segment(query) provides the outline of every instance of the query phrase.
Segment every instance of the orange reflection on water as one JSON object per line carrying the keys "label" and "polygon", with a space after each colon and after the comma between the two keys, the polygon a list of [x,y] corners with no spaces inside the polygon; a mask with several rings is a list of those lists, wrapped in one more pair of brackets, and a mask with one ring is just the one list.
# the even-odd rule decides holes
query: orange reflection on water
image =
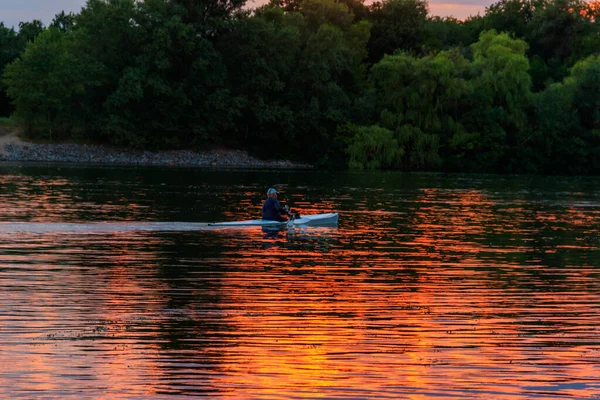
{"label": "orange reflection on water", "polygon": [[[339,279],[343,271],[327,265],[299,265],[279,259],[267,265],[263,257],[245,258],[240,271],[228,273],[222,283],[231,289],[224,293],[223,303],[233,330],[234,346],[226,347],[222,356],[224,375],[217,379],[217,386],[233,388],[236,397],[290,396],[294,394],[315,395],[325,388],[345,387],[348,393],[381,393],[391,386],[396,392],[443,393],[443,387],[460,382],[485,383],[492,392],[502,387],[503,396],[522,394],[520,378],[541,364],[557,373],[568,371],[571,379],[594,377],[598,355],[589,326],[581,332],[591,340],[579,348],[560,349],[560,340],[570,341],[577,334],[560,325],[552,327],[552,319],[539,320],[540,315],[551,315],[552,309],[539,303],[562,304],[560,322],[567,315],[587,314],[597,321],[596,303],[600,298],[589,299],[586,307],[580,294],[540,295],[538,299],[522,292],[480,287],[490,276],[485,270],[457,275],[442,267],[436,271],[416,270],[423,277],[413,282],[376,281],[376,275],[367,271]],[[553,374],[536,377],[540,385],[554,381]],[[593,395],[594,389],[576,391],[578,395]],[[573,369],[573,357],[579,357],[580,364]],[[453,278],[455,285],[449,287],[448,276]],[[405,286],[399,291],[393,283]],[[529,312],[537,317],[523,318]]]}
{"label": "orange reflection on water", "polygon": [[[359,397],[390,392],[396,396],[451,395],[464,396],[475,384],[480,394],[501,392],[503,398],[521,398],[525,395],[550,395],[556,391],[556,376],[567,374],[570,381],[590,382],[582,385],[561,387],[561,393],[584,397],[596,394],[599,386],[591,381],[600,360],[595,324],[600,323],[597,307],[600,295],[586,289],[578,271],[561,270],[562,280],[553,282],[555,289],[535,291],[536,284],[543,289],[548,278],[545,265],[521,265],[513,256],[529,251],[527,246],[508,238],[504,246],[490,245],[480,240],[486,229],[498,229],[506,222],[510,235],[520,235],[522,221],[501,221],[493,209],[495,203],[480,193],[471,192],[457,196],[457,214],[449,213],[431,204],[439,194],[425,193],[409,232],[395,233],[378,214],[371,217],[381,224],[362,221],[351,231],[350,246],[344,246],[347,236],[315,231],[308,243],[322,246],[315,250],[294,249],[294,234],[284,234],[270,248],[253,246],[240,255],[233,249],[244,240],[256,241],[257,230],[244,230],[223,240],[230,240],[232,267],[222,278],[224,290],[221,306],[233,328],[232,345],[223,349],[223,375],[215,378],[215,386],[229,388],[233,397],[326,396],[342,388],[347,397]],[[575,321],[573,330],[569,321]]]}
{"label": "orange reflection on water", "polygon": [[[378,398],[459,398],[592,397],[600,393],[598,380],[600,319],[596,227],[590,206],[539,203],[529,204],[519,199],[502,202],[485,190],[426,188],[401,203],[376,188],[377,196],[360,198],[341,214],[340,227],[281,230],[273,235],[258,228],[190,232],[19,234],[4,234],[0,254],[0,279],[5,295],[0,301],[0,395],[30,397],[42,392],[50,397],[155,397],[204,395],[214,398]],[[240,210],[225,205],[215,218],[232,220],[256,218],[262,200],[257,197],[240,202]],[[340,211],[334,202],[312,202],[295,195],[301,213]],[[61,211],[51,207],[36,213],[9,199],[10,205],[40,217]],[[252,191],[242,187],[224,196],[248,196]],[[353,199],[346,189],[341,199]]]}
{"label": "orange reflection on water", "polygon": [[[1,259],[5,274],[0,273],[4,288],[3,310],[0,314],[0,334],[8,335],[9,341],[3,340],[4,351],[0,351],[0,378],[9,372],[17,378],[10,381],[0,380],[0,393],[51,393],[67,397],[80,391],[87,391],[110,377],[110,393],[156,394],[156,385],[163,371],[151,361],[158,348],[156,320],[164,308],[164,300],[160,294],[163,289],[155,277],[156,253],[140,251],[140,236],[136,233],[122,234],[96,236],[103,247],[91,251],[89,240],[95,236],[81,235],[77,237],[62,234],[37,237],[26,234],[11,236],[11,240],[26,254],[28,246],[34,252],[44,247],[46,251],[38,256],[34,253],[17,264],[7,256]],[[145,237],[143,244],[151,247],[160,244],[157,238]],[[152,377],[150,385],[147,377],[131,371],[144,371]],[[148,330],[137,332],[140,325]],[[57,244],[68,246],[68,252]],[[25,290],[10,290],[22,286]],[[64,380],[69,380],[70,386],[65,386]]]}

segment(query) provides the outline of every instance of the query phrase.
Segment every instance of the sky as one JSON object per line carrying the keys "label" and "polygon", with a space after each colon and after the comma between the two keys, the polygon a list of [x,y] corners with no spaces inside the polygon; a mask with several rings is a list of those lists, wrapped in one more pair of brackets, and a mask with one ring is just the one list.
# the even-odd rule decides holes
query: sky
{"label": "sky", "polygon": [[40,19],[46,26],[50,23],[56,14],[60,13],[61,11],[78,13],[85,4],[86,0],[0,0],[0,22],[4,22],[4,26],[18,28],[18,23],[22,21],[31,21],[35,19]]}
{"label": "sky", "polygon": [[[4,26],[18,28],[18,23],[22,21],[30,21],[34,19],[40,19],[46,26],[50,23],[56,14],[62,11],[78,13],[85,4],[85,0],[0,0],[0,22],[4,22]],[[485,7],[495,2],[495,0],[429,0],[430,14],[442,16],[453,16],[457,18],[464,18],[479,13],[483,15]],[[248,0],[248,6],[254,6],[263,4],[268,0]]]}

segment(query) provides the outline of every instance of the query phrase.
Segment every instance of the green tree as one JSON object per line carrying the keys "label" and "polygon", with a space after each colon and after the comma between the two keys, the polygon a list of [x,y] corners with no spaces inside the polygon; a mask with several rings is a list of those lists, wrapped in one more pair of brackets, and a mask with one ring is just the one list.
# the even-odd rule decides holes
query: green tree
{"label": "green tree", "polygon": [[25,123],[28,133],[53,139],[57,139],[61,133],[72,131],[80,118],[77,105],[80,101],[86,87],[93,84],[93,80],[86,73],[86,68],[81,61],[76,58],[72,51],[73,42],[67,38],[56,28],[51,28],[42,32],[34,41],[29,43],[21,57],[6,67],[4,78],[8,88],[8,95],[13,98],[17,117]]}
{"label": "green tree", "polygon": [[565,84],[573,88],[573,102],[583,128],[589,130],[600,130],[600,55],[590,57],[575,64],[571,70],[570,76]]}
{"label": "green tree", "polygon": [[441,165],[440,151],[454,134],[465,131],[459,119],[463,112],[463,98],[469,95],[469,87],[465,77],[470,64],[456,51],[448,51],[420,58],[416,58],[405,53],[399,53],[393,56],[385,56],[372,70],[372,76],[378,99],[377,112],[380,116],[380,125],[394,132],[399,143],[402,147],[405,155],[402,164],[403,169],[435,169]]}
{"label": "green tree", "polygon": [[595,13],[594,5],[582,0],[502,0],[487,8],[484,23],[484,29],[511,33],[517,38],[522,39],[530,45],[527,55],[532,59],[531,72],[535,90],[540,90],[550,83],[559,82],[568,74],[568,68],[578,61],[596,52],[600,43],[600,26],[594,18]]}
{"label": "green tree", "polygon": [[344,152],[336,146],[335,132],[338,126],[352,120],[353,100],[362,89],[364,78],[364,69],[361,64],[366,55],[366,45],[369,33],[369,24],[363,21],[356,24],[346,5],[329,0],[307,0],[297,5],[298,11],[288,12],[272,5],[257,10],[256,15],[240,21],[238,26],[220,45],[227,63],[233,95],[242,101],[242,114],[238,121],[238,139],[242,145],[255,151],[270,149],[273,143],[279,143],[285,147],[286,154],[307,158],[314,162],[323,162],[334,153]]}
{"label": "green tree", "polygon": [[181,17],[184,24],[190,24],[194,26],[198,34],[206,39],[215,38],[225,31],[228,31],[231,24],[235,19],[236,14],[241,11],[247,0],[165,0],[173,12]]}
{"label": "green tree", "polygon": [[[367,55],[367,46],[370,25],[365,21],[353,23],[352,15],[345,5],[328,0],[305,0],[300,11],[304,25],[302,49],[296,62],[297,66],[296,73],[291,76],[289,96],[287,102],[294,106],[296,117],[295,128],[293,132],[295,146],[300,154],[310,155],[312,159],[324,162],[341,150],[334,147],[335,140],[334,135],[338,126],[352,120],[353,108],[353,99],[362,89],[365,71],[361,64]],[[327,15],[327,19],[323,20],[321,15]]]}
{"label": "green tree", "polygon": [[[354,17],[354,23],[368,18],[369,12],[368,7],[364,5],[364,0],[335,0],[339,3],[345,5]],[[270,0],[269,3],[270,6],[280,9],[287,13],[298,12],[302,9],[303,0]]]}
{"label": "green tree", "polygon": [[52,27],[38,36],[34,41],[29,43],[21,61],[14,63],[5,75],[9,93],[14,100],[17,115],[32,134],[41,134],[52,137],[68,137],[73,134],[96,138],[103,133],[105,138],[111,139],[107,127],[108,117],[105,112],[105,103],[108,97],[116,88],[125,68],[133,62],[136,47],[134,19],[135,0],[88,0],[86,6],[76,18],[71,30]]}
{"label": "green tree", "polygon": [[546,0],[501,0],[486,8],[483,24],[484,30],[494,30],[498,32],[504,32],[513,34],[517,38],[525,39],[530,36],[531,26],[531,22],[534,17],[535,12],[539,9],[544,7]]}
{"label": "green tree", "polygon": [[63,10],[60,14],[56,14],[50,26],[55,28],[59,30],[63,33],[69,32],[73,29],[75,22],[75,14],[72,13],[66,14]]}
{"label": "green tree", "polygon": [[378,62],[385,54],[392,54],[397,50],[419,52],[425,40],[425,27],[428,11],[428,4],[426,0],[387,0],[382,2],[377,1],[372,4],[370,8],[370,20],[372,24],[371,37],[368,45],[369,51],[369,58],[374,63]]}
{"label": "green tree", "polygon": [[596,173],[600,172],[600,83],[598,78],[600,71],[600,56],[593,56],[579,62],[571,68],[569,76],[562,82],[551,85],[545,90],[535,95],[534,100],[535,111],[534,128],[534,142],[532,148],[540,153],[540,163],[545,173],[569,173],[573,174]]}
{"label": "green tree", "polygon": [[258,10],[256,16],[239,19],[236,27],[218,43],[229,73],[229,81],[231,89],[240,107],[240,115],[237,121],[238,127],[237,134],[229,137],[227,141],[235,146],[243,146],[253,150],[264,148],[266,143],[279,143],[283,146],[293,139],[296,113],[293,105],[287,99],[293,95],[291,86],[301,52],[303,40],[302,36],[303,21],[299,13],[287,14],[281,8],[269,6]]}
{"label": "green tree", "polygon": [[21,42],[22,48],[24,48],[27,43],[34,41],[37,36],[42,32],[43,32],[45,28],[43,24],[40,20],[34,20],[30,22],[19,22],[19,29],[18,36]]}
{"label": "green tree", "polygon": [[477,144],[470,150],[471,156],[466,158],[471,164],[467,169],[498,171],[506,162],[506,157],[510,155],[509,149],[521,146],[526,139],[527,113],[531,103],[531,78],[528,72],[529,63],[525,53],[528,46],[524,41],[512,38],[506,33],[498,34],[494,31],[482,32],[479,41],[471,46],[473,51],[473,62],[471,68],[471,76],[472,94],[469,98],[468,110],[461,119],[468,132],[478,132]]}
{"label": "green tree", "polygon": [[[0,22],[0,76],[2,76],[5,66],[16,59],[22,50],[22,46],[17,34],[14,29],[5,27],[3,23]],[[0,85],[0,117],[8,117],[13,112],[13,108],[6,94],[6,88],[4,85]]]}
{"label": "green tree", "polygon": [[119,133],[113,128],[108,99],[117,89],[126,70],[134,64],[138,52],[140,40],[138,33],[139,29],[136,25],[136,0],[88,0],[85,6],[75,18],[73,29],[68,35],[73,39],[73,52],[89,70],[90,81],[94,83],[88,86],[83,96],[81,109],[79,113],[84,124],[86,135],[92,139],[120,143]]}
{"label": "green tree", "polygon": [[31,43],[23,62],[16,63],[6,77],[20,117],[32,131],[55,137],[60,133],[64,136],[83,133],[88,137],[135,147],[153,148],[198,146],[215,140],[232,126],[231,121],[236,109],[227,90],[225,67],[213,44],[216,33],[234,18],[231,14],[241,2],[199,2],[159,0],[88,0],[86,5],[73,21],[65,14],[58,15],[50,32]]}
{"label": "green tree", "polygon": [[547,62],[552,59],[556,58],[562,62],[569,57],[578,36],[586,32],[589,21],[584,15],[585,9],[587,8],[585,0],[548,0],[543,3],[543,6],[538,6],[535,11],[531,20],[530,34],[525,38],[531,47],[531,55],[538,55]]}
{"label": "green tree", "polygon": [[540,172],[553,173],[569,173],[578,172],[578,168],[582,158],[585,157],[585,142],[580,139],[582,130],[576,114],[573,109],[573,92],[562,83],[557,83],[549,86],[543,91],[535,94],[533,101],[535,118],[533,119],[534,131],[529,153],[537,156]]}
{"label": "green tree", "polygon": [[481,30],[481,17],[471,17],[464,21],[451,17],[443,17],[435,16],[427,19],[425,24],[424,43],[425,49],[432,52],[444,50],[449,50],[456,47],[465,48],[469,46],[477,41]]}
{"label": "green tree", "polygon": [[582,128],[582,135],[581,140],[584,144],[585,148],[586,157],[575,161],[581,166],[580,171],[587,173],[600,173],[600,56],[596,55],[588,58],[579,62],[572,67],[570,76],[566,81],[566,85],[572,88],[573,92],[573,104],[579,118],[579,123]]}
{"label": "green tree", "polygon": [[231,105],[226,85],[226,71],[219,54],[210,41],[200,35],[195,24],[184,22],[183,9],[163,0],[147,0],[140,4],[135,14],[136,26],[135,38],[137,43],[134,60],[123,71],[116,88],[108,97],[105,104],[105,109],[109,119],[107,126],[115,143],[144,148],[164,148],[202,146],[209,142],[218,140],[218,135],[230,127],[231,119],[235,112]]}
{"label": "green tree", "polygon": [[349,10],[354,16],[354,22],[358,22],[362,20],[367,20],[369,15],[369,11],[368,7],[364,4],[364,0],[338,0],[338,2],[346,5]]}
{"label": "green tree", "polygon": [[349,157],[348,165],[350,169],[379,169],[398,168],[402,159],[403,154],[403,150],[393,132],[387,129],[376,126],[351,126],[350,129],[353,135],[347,149]]}

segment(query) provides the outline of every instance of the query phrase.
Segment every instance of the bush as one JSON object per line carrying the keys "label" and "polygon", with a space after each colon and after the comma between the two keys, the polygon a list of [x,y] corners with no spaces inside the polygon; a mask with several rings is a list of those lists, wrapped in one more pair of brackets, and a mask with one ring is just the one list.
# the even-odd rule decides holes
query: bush
{"label": "bush", "polygon": [[371,126],[354,126],[354,135],[347,149],[349,157],[349,168],[354,169],[369,169],[398,168],[402,162],[403,150],[399,145],[392,131],[375,125]]}

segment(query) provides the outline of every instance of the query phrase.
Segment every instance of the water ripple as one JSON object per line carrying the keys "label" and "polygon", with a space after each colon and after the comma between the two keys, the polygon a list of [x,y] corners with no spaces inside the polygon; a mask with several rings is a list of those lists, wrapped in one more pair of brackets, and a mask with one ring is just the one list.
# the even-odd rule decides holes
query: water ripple
{"label": "water ripple", "polygon": [[0,199],[6,210],[0,225],[0,394],[7,398],[156,398],[197,396],[213,398],[515,398],[592,398],[600,396],[600,242],[597,235],[600,195],[596,180],[559,180],[535,186],[526,178],[387,174],[332,174],[320,172],[290,172],[295,184],[285,186],[304,213],[340,211],[340,227],[265,232],[260,229],[210,229],[204,221],[247,219],[256,215],[264,187],[287,180],[277,172],[230,172],[144,169],[5,169],[0,182]]}

